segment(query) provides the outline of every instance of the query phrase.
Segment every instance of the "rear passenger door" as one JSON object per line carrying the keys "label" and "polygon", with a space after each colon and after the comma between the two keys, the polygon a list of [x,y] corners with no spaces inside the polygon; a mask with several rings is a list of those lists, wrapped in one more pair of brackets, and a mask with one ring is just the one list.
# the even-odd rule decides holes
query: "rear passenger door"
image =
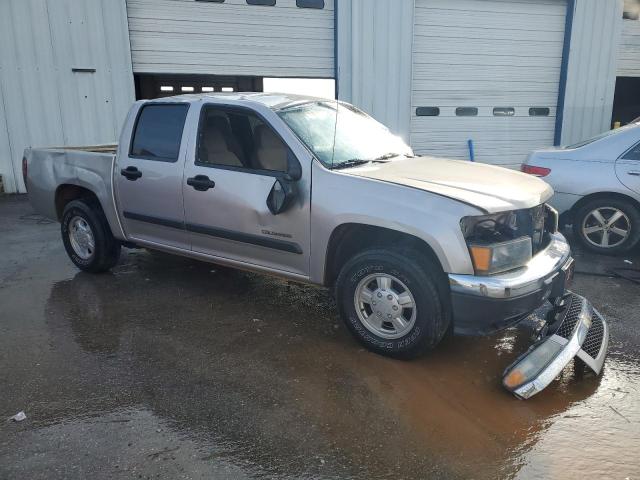
{"label": "rear passenger door", "polygon": [[[230,260],[304,276],[308,275],[309,264],[310,176],[310,165],[299,161],[283,139],[283,135],[293,136],[289,131],[276,131],[271,125],[282,121],[270,110],[260,113],[248,108],[205,104],[201,110],[196,143],[187,156],[183,186],[186,228],[189,233],[193,251]],[[301,169],[301,178],[292,184],[296,191],[295,199],[287,210],[274,216],[267,206],[267,199],[277,179],[283,179],[291,166]]]}
{"label": "rear passenger door", "polygon": [[190,249],[189,237],[184,229],[184,208],[182,194],[182,184],[184,160],[187,142],[182,140],[184,135],[184,127],[190,104],[173,102],[161,103],[152,102],[142,105],[135,118],[127,120],[133,123],[131,141],[129,145],[120,145],[113,179],[116,192],[119,215],[127,237],[134,241],[144,241],[159,245]]}

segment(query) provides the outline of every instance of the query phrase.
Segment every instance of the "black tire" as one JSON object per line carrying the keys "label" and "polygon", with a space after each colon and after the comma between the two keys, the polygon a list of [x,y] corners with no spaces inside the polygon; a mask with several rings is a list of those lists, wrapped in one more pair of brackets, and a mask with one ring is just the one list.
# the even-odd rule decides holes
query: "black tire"
{"label": "black tire", "polygon": [[[441,268],[415,250],[396,252],[385,249],[371,249],[352,257],[343,267],[336,282],[336,297],[342,319],[352,333],[367,349],[386,356],[407,359],[414,358],[433,348],[442,340],[451,322],[451,312],[448,288]],[[385,273],[397,278],[410,290],[415,300],[416,311],[415,322],[412,328],[399,338],[391,339],[379,335],[369,329],[360,319],[356,310],[355,297],[356,290],[361,281],[370,275]]]}
{"label": "black tire", "polygon": [[[640,212],[636,206],[630,202],[623,199],[616,199],[596,198],[580,206],[575,212],[573,219],[573,232],[574,236],[584,248],[597,253],[609,255],[615,255],[627,252],[635,247],[640,240]],[[627,217],[619,220],[613,225],[621,227],[625,226],[628,219],[629,227],[629,233],[625,240],[621,242],[617,245],[606,248],[595,245],[592,241],[602,241],[597,232],[591,234],[591,242],[583,230],[583,225],[587,218],[586,226],[595,219],[589,215],[597,209],[603,209],[605,220],[607,212],[613,212],[607,208],[620,210]],[[621,238],[614,234],[610,234],[612,244]]]}
{"label": "black tire", "polygon": [[[100,206],[96,201],[86,200],[75,200],[68,203],[64,209],[61,224],[61,231],[63,243],[66,251],[73,263],[81,270],[94,273],[99,273],[107,271],[116,265],[120,255],[121,245],[113,236],[105,216]],[[72,245],[69,233],[70,223],[76,217],[81,217],[89,226],[94,239],[94,246],[90,258],[83,258],[77,254]]]}

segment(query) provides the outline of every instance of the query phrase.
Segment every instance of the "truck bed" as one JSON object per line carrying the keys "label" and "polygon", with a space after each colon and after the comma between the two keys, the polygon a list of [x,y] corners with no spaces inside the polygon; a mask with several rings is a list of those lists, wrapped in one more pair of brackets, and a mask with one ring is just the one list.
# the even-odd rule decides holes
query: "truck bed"
{"label": "truck bed", "polygon": [[28,168],[27,188],[31,203],[36,211],[44,216],[59,221],[61,213],[57,207],[57,194],[64,195],[64,190],[71,188],[81,188],[92,192],[98,199],[112,230],[113,234],[118,238],[122,237],[121,229],[116,214],[113,193],[113,171],[116,155],[117,145],[113,144],[102,145],[38,148],[27,148],[24,153]]}
{"label": "truck bed", "polygon": [[80,146],[74,146],[54,147],[40,148],[36,150],[69,150],[89,152],[98,153],[104,153],[115,154],[117,150],[118,144],[102,144],[104,145]]}

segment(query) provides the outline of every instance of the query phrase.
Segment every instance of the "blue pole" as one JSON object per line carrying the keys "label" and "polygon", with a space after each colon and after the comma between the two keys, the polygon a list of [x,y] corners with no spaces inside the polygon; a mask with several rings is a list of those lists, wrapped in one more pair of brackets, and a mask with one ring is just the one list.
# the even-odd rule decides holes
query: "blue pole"
{"label": "blue pole", "polygon": [[468,139],[467,144],[468,142],[469,155],[470,161],[475,161],[474,148],[472,139]]}

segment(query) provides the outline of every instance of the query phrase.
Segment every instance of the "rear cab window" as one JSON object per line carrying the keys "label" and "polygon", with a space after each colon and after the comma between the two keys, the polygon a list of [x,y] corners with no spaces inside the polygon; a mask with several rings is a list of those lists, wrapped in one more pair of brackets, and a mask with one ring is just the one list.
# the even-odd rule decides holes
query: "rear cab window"
{"label": "rear cab window", "polygon": [[174,162],[178,159],[184,127],[189,105],[184,103],[151,103],[144,105],[140,110],[135,125],[129,153],[130,157],[169,162]]}

